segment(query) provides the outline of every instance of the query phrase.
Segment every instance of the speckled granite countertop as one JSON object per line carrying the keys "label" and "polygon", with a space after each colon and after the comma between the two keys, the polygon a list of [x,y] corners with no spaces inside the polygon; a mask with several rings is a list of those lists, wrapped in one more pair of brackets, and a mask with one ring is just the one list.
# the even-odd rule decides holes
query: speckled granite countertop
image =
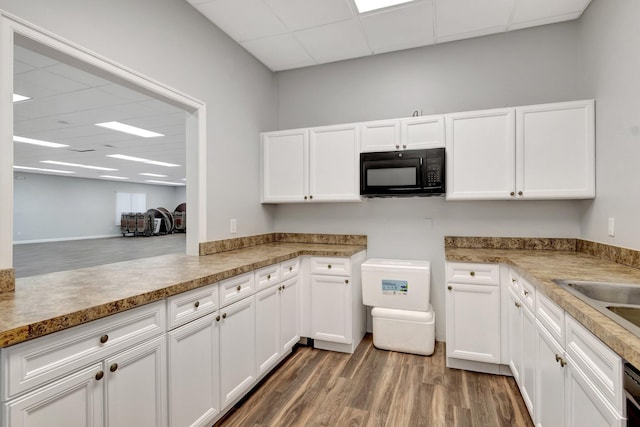
{"label": "speckled granite countertop", "polygon": [[350,257],[356,253],[366,249],[366,245],[274,242],[202,256],[169,255],[16,279],[15,292],[0,293],[0,347],[5,347],[74,326],[209,284],[246,272],[303,255]]}
{"label": "speckled granite countertop", "polygon": [[453,248],[446,247],[445,252],[447,261],[490,263],[503,263],[515,267],[516,272],[560,306],[618,354],[636,366],[640,368],[640,338],[585,303],[553,282],[552,279],[559,279],[605,281],[640,284],[640,269],[624,265],[581,252],[571,251],[504,249]]}

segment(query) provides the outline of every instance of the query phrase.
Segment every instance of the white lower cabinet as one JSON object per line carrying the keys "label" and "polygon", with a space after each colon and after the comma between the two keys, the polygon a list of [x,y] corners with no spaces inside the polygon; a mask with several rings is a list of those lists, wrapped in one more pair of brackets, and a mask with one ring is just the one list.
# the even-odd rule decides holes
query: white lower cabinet
{"label": "white lower cabinet", "polygon": [[2,425],[9,427],[37,427],[41,426],[54,427],[99,427],[104,425],[104,413],[103,409],[104,393],[103,382],[97,379],[99,371],[104,375],[102,364],[98,363],[93,365],[53,383],[3,405],[3,414]]}
{"label": "white lower cabinet", "polygon": [[167,374],[166,355],[166,340],[164,335],[148,341],[138,346],[105,360],[106,412],[106,426],[147,426],[151,427],[167,425],[166,410],[167,406],[166,379]]}
{"label": "white lower cabinet", "polygon": [[168,333],[169,375],[168,379],[169,391],[169,425],[173,427],[186,426],[208,426],[220,411],[219,374],[219,323],[216,319],[217,313],[210,314],[191,322]]}
{"label": "white lower cabinet", "polygon": [[282,282],[280,293],[280,353],[283,354],[291,350],[295,344],[299,341],[300,337],[300,309],[299,301],[301,284],[301,276],[296,276]]}
{"label": "white lower cabinet", "polygon": [[522,364],[520,390],[524,401],[532,417],[535,421],[534,415],[536,378],[536,342],[537,336],[535,316],[527,307],[523,305],[522,328]]}
{"label": "white lower cabinet", "polygon": [[545,328],[541,322],[537,321],[537,343],[536,396],[535,418],[537,427],[565,426],[565,386],[567,366],[564,350]]}
{"label": "white lower cabinet", "polygon": [[509,292],[508,319],[508,349],[508,364],[511,370],[512,375],[517,383],[521,385],[522,359],[522,322],[523,312],[522,305],[517,295],[510,291]]}
{"label": "white lower cabinet", "polygon": [[326,276],[314,275],[311,279],[311,290],[312,320],[311,324],[312,332],[312,338],[319,340],[348,344],[352,342],[352,327],[351,304],[352,292],[349,279],[338,276]]}
{"label": "white lower cabinet", "polygon": [[247,391],[254,383],[256,379],[256,350],[255,317],[256,309],[255,296],[251,296],[220,309],[220,383],[221,405],[223,409],[233,403]]}

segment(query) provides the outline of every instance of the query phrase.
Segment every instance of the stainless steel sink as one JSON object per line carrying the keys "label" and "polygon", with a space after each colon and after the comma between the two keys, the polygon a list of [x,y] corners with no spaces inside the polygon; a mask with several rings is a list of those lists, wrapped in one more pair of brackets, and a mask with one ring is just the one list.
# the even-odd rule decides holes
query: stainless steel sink
{"label": "stainless steel sink", "polygon": [[553,281],[566,290],[574,295],[617,323],[634,333],[636,336],[640,337],[640,284],[626,284],[610,282],[577,281],[562,279],[554,279]]}

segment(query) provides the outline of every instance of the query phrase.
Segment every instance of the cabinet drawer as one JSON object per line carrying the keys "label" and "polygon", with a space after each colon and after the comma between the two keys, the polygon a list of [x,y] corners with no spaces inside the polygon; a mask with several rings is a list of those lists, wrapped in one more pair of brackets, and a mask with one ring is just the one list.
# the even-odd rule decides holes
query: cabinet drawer
{"label": "cabinet drawer", "polygon": [[65,375],[108,356],[166,331],[166,308],[164,300],[65,330],[27,342],[1,349],[2,361],[0,375],[3,379],[1,399],[4,401],[30,389]]}
{"label": "cabinet drawer", "polygon": [[449,282],[464,283],[498,284],[499,282],[499,264],[465,263],[447,263],[447,279]]}
{"label": "cabinet drawer", "polygon": [[205,287],[196,289],[167,298],[168,324],[168,329],[172,329],[219,309],[218,298],[218,285],[210,285]]}
{"label": "cabinet drawer", "polygon": [[250,272],[221,281],[218,285],[219,289],[219,296],[220,306],[223,307],[255,293],[255,283],[254,272]]}
{"label": "cabinet drawer", "polygon": [[291,277],[298,275],[300,271],[301,266],[299,257],[292,259],[281,263],[281,277],[283,281]]}
{"label": "cabinet drawer", "polygon": [[563,309],[543,294],[541,292],[537,292],[536,297],[536,317],[557,342],[564,348],[565,344],[565,313]]}
{"label": "cabinet drawer", "polygon": [[523,302],[531,311],[531,312],[535,312],[535,301],[536,289],[532,284],[520,277],[519,281],[521,288],[520,297]]}
{"label": "cabinet drawer", "polygon": [[327,257],[311,257],[311,274],[317,274],[337,276],[351,276],[351,263],[349,258]]}
{"label": "cabinet drawer", "polygon": [[622,362],[621,358],[568,314],[565,316],[566,330],[566,349],[567,353],[575,363],[577,369],[584,373],[587,378],[592,382],[601,394],[619,413],[623,413],[623,404],[624,398],[622,380]]}
{"label": "cabinet drawer", "polygon": [[255,277],[256,289],[259,290],[265,289],[281,281],[281,271],[280,264],[275,264],[260,269],[255,272]]}

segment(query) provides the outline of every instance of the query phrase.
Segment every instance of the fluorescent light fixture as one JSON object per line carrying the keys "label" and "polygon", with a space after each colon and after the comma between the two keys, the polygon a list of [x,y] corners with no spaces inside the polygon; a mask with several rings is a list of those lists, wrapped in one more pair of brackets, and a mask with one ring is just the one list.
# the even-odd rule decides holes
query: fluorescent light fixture
{"label": "fluorescent light fixture", "polygon": [[97,123],[94,125],[118,131],[139,136],[146,138],[165,136],[162,134],[158,133],[147,130],[115,121],[109,122]]}
{"label": "fluorescent light fixture", "polygon": [[30,97],[25,96],[14,93],[13,96],[13,103],[23,101],[31,99]]}
{"label": "fluorescent light fixture", "polygon": [[98,170],[109,171],[115,171],[119,169],[102,167],[89,165],[80,164],[64,162],[49,160],[44,160],[46,161],[41,161],[41,163],[53,164],[57,165],[75,167]]}
{"label": "fluorescent light fixture", "polygon": [[156,161],[148,159],[125,155],[119,154],[106,155],[109,157],[118,159],[131,161],[144,163],[153,165],[171,167],[178,167],[181,165],[169,163]]}
{"label": "fluorescent light fixture", "polygon": [[127,180],[131,178],[126,177],[116,176],[108,175],[101,175],[98,177],[112,179],[123,180]]}
{"label": "fluorescent light fixture", "polygon": [[163,177],[168,177],[168,175],[157,174],[151,173],[141,173],[138,175],[154,177],[165,178]]}
{"label": "fluorescent light fixture", "polygon": [[388,7],[393,6],[400,4],[407,3],[414,0],[355,0],[355,3],[360,14],[367,12]]}
{"label": "fluorescent light fixture", "polygon": [[16,169],[30,171],[52,172],[55,173],[72,174],[76,172],[71,171],[67,171],[51,169],[41,168],[32,167],[20,166],[15,166],[14,164],[13,168]]}
{"label": "fluorescent light fixture", "polygon": [[145,182],[153,183],[158,184],[170,185],[179,186],[184,186],[185,184],[183,183],[173,182],[154,180],[145,180]]}
{"label": "fluorescent light fixture", "polygon": [[13,141],[16,142],[24,143],[54,148],[68,147],[68,145],[57,143],[47,141],[28,138],[13,135]]}

